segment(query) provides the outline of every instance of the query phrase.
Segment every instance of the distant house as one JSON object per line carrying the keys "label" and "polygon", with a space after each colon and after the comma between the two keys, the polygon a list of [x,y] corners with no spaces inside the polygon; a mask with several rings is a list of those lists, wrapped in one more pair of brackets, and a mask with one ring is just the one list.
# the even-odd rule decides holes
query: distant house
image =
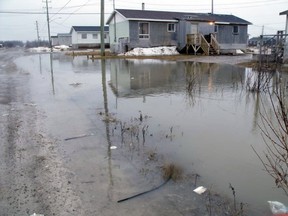
{"label": "distant house", "polygon": [[109,26],[110,46],[111,52],[119,53],[127,51],[137,47],[173,46],[177,46],[179,51],[192,52],[194,53],[203,52],[208,55],[212,53],[233,53],[238,49],[246,49],[248,37],[248,25],[252,23],[232,15],[225,15],[206,13],[169,12],[161,11],[136,10],[120,9],[116,9],[106,21]]}
{"label": "distant house", "polygon": [[52,46],[60,45],[59,44],[58,36],[51,36],[51,40]]}
{"label": "distant house", "polygon": [[56,46],[61,45],[71,46],[72,41],[71,40],[71,34],[69,33],[58,33],[57,36],[51,36],[52,44],[52,46]]}
{"label": "distant house", "polygon": [[[101,33],[100,35],[101,30],[100,26],[72,26],[71,30],[70,31],[71,36],[72,48],[76,49],[81,48],[96,48],[100,47],[101,41]],[[105,33],[104,34],[105,45],[109,47],[109,27],[105,25],[104,29]]]}
{"label": "distant house", "polygon": [[[262,40],[263,45],[272,46],[276,44],[276,42],[275,38],[271,37],[263,37]],[[259,46],[261,41],[261,37],[254,37],[248,40],[248,46]]]}

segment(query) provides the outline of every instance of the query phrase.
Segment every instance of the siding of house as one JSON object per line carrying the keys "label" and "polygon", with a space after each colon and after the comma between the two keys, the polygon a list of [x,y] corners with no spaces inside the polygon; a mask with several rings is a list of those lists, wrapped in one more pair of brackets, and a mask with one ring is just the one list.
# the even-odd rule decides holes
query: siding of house
{"label": "siding of house", "polygon": [[53,46],[59,45],[59,40],[57,36],[51,36],[52,43],[51,41],[52,45]]}
{"label": "siding of house", "polygon": [[58,45],[63,45],[70,46],[72,42],[71,39],[71,35],[64,35],[58,34]]}
{"label": "siding of house", "polygon": [[[80,32],[76,32],[73,28],[72,35],[72,48],[76,48],[74,49],[81,48],[93,48],[100,47],[101,41],[101,39],[100,32],[90,32],[86,31]],[[108,36],[107,37],[104,41],[106,45],[109,44],[109,33],[107,32],[104,33]],[[82,34],[87,34],[87,38],[86,39],[82,39]],[[93,34],[97,34],[97,38],[95,39],[93,38]]]}
{"label": "siding of house", "polygon": [[[204,35],[208,35],[212,33],[214,33],[214,25],[210,25],[209,23],[205,22],[199,22],[199,23],[187,21],[185,20],[180,20],[179,23],[177,31],[178,31],[178,43],[177,45],[180,50],[182,50],[186,45],[186,35],[189,34],[196,33],[200,33]],[[192,25],[197,25],[197,32],[195,32],[195,26],[193,31],[192,29]]]}
{"label": "siding of house", "polygon": [[218,25],[218,32],[216,35],[216,37],[220,45],[221,51],[223,53],[227,52],[231,52],[231,50],[240,49],[246,49],[247,45],[248,35],[248,30],[247,25],[238,25],[239,27],[239,32],[238,34],[234,34],[233,31],[233,26],[235,25]]}
{"label": "siding of house", "polygon": [[[115,32],[114,22],[112,25],[110,22],[109,28],[110,46],[110,50],[113,52],[123,52],[123,46],[127,45],[125,44],[121,44],[124,43],[122,42],[127,43],[129,39],[129,21],[125,21],[119,22],[116,21],[116,33],[117,31],[116,38],[116,42],[115,39]],[[117,18],[116,20],[118,20]]]}
{"label": "siding of house", "polygon": [[[148,21],[150,30],[149,31],[149,38],[139,38],[139,31],[138,33],[139,25],[140,21],[130,21],[130,38],[129,49],[132,49],[136,47],[145,47],[168,46],[177,45],[177,27],[176,28],[176,32],[168,32],[167,28],[168,22],[149,22]],[[140,22],[144,22],[146,21],[142,21]],[[177,23],[175,23],[176,25],[177,26]]]}

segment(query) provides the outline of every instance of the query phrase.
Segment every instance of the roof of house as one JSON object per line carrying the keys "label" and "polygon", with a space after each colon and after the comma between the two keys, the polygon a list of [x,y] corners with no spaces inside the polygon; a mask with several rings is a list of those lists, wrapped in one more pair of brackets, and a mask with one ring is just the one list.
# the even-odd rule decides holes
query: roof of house
{"label": "roof of house", "polygon": [[285,11],[281,12],[280,11],[279,15],[288,15],[288,10]]}
{"label": "roof of house", "polygon": [[160,11],[142,10],[119,9],[116,9],[111,15],[108,20],[107,23],[111,23],[110,22],[115,14],[116,13],[118,13],[126,19],[129,20],[134,20],[165,21],[169,21],[174,22],[178,20],[187,20],[203,22],[213,22],[221,24],[221,23],[226,24],[241,24],[248,25],[252,23],[240,18],[233,15],[220,14],[202,13],[177,12]]}
{"label": "roof of house", "polygon": [[265,41],[273,39],[271,38],[273,37],[266,36],[264,38],[263,36],[261,40],[261,37],[254,37],[249,39],[249,41],[258,41],[262,40]]}
{"label": "roof of house", "polygon": [[[78,32],[99,32],[101,31],[101,27],[99,26],[72,26],[71,29],[70,33],[72,32],[72,28],[73,29]],[[104,31],[109,31],[109,27],[108,26],[104,26]]]}
{"label": "roof of house", "polygon": [[71,37],[71,34],[69,33],[59,33],[58,32],[57,37]]}

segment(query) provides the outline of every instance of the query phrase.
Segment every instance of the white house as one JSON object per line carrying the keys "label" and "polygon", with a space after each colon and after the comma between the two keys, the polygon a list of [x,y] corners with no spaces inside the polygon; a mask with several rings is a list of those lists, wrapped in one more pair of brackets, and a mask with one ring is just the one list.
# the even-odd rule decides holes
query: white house
{"label": "white house", "polygon": [[[71,36],[72,48],[76,49],[81,48],[96,48],[100,47],[101,43],[101,27],[99,26],[72,26],[70,32]],[[105,25],[104,29],[105,33],[104,34],[105,46],[109,46],[109,27]]]}

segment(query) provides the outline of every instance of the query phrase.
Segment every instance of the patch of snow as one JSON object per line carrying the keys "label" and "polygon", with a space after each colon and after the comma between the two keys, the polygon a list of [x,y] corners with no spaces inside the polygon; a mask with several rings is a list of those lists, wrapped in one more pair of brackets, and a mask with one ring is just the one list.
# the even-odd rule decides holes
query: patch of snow
{"label": "patch of snow", "polygon": [[167,64],[176,64],[176,62],[170,61],[161,60],[157,59],[127,59],[128,62],[133,62],[133,64],[162,64],[160,65]]}
{"label": "patch of snow", "polygon": [[53,48],[53,52],[55,50],[64,51],[69,50],[69,46],[65,45],[60,45],[58,46],[54,46]]}
{"label": "patch of snow", "polygon": [[33,48],[32,48],[27,49],[31,52],[50,52],[50,48],[46,47],[35,47]]}
{"label": "patch of snow", "polygon": [[134,49],[123,54],[123,53],[118,55],[131,56],[151,56],[168,55],[177,55],[180,53],[176,50],[176,46],[169,47],[161,46],[163,47],[145,48],[134,48]]}
{"label": "patch of snow", "polygon": [[236,54],[244,54],[244,52],[242,50],[238,49],[236,49]]}

